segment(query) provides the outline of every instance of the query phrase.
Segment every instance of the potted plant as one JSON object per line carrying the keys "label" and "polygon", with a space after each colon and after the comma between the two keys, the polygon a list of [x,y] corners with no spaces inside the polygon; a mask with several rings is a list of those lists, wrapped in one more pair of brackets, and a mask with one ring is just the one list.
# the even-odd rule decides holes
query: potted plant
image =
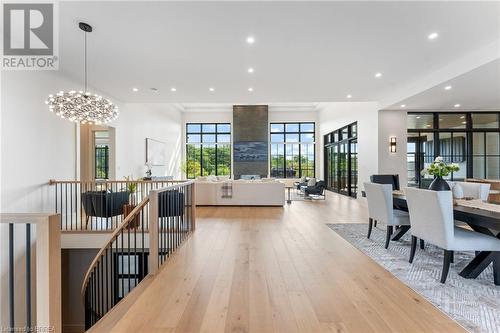
{"label": "potted plant", "polygon": [[448,176],[451,172],[456,172],[460,170],[459,165],[455,163],[445,163],[442,157],[438,156],[430,165],[422,170],[421,175],[423,176],[427,174],[430,175],[435,176],[435,178],[429,187],[430,190],[443,191],[450,190],[448,183],[442,177]]}
{"label": "potted plant", "polygon": [[136,195],[137,183],[135,182],[130,182],[133,180],[132,177],[133,176],[127,176],[123,178],[125,178],[127,182],[126,186],[129,193],[129,203],[132,205],[136,205]]}

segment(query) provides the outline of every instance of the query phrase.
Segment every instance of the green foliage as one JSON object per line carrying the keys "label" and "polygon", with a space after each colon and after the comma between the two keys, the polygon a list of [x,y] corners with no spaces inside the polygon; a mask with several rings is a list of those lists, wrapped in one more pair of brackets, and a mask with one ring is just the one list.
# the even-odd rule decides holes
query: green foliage
{"label": "green foliage", "polygon": [[455,163],[452,163],[448,164],[444,162],[442,157],[438,156],[428,167],[423,169],[421,173],[422,177],[423,176],[427,174],[440,177],[448,176],[451,172],[456,172],[460,170],[459,165]]}
{"label": "green foliage", "polygon": [[198,176],[217,175],[230,175],[231,171],[231,149],[229,144],[224,145],[220,144],[218,145],[204,145],[202,150],[201,145],[187,145],[187,161],[182,163],[181,168],[188,178],[194,178]]}
{"label": "green foliage", "polygon": [[127,183],[126,188],[127,186],[127,191],[130,193],[135,193],[137,188],[137,183],[133,182],[130,182],[129,181],[133,180],[132,177],[133,176],[128,176],[124,177],[126,181],[130,183]]}

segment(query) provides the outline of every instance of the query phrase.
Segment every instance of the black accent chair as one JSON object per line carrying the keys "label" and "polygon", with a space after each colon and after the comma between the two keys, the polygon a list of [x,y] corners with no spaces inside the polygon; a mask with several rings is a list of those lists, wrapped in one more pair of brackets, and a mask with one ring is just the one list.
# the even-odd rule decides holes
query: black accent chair
{"label": "black accent chair", "polygon": [[381,174],[379,175],[374,175],[370,176],[370,180],[372,183],[383,184],[391,184],[393,188],[393,190],[400,190],[399,177],[399,175]]}
{"label": "black accent chair", "polygon": [[184,193],[180,192],[177,190],[173,190],[171,191],[166,191],[159,193],[158,198],[159,213],[159,217],[165,217],[184,216]]}
{"label": "black accent chair", "polygon": [[81,200],[86,216],[86,228],[90,217],[96,217],[107,218],[123,214],[123,206],[129,202],[129,193],[126,191],[115,192],[99,191],[88,191],[81,194]]}
{"label": "black accent chair", "polygon": [[326,186],[324,181],[317,181],[315,185],[313,186],[307,186],[304,191],[305,195],[308,196],[312,196],[310,195],[322,197],[324,201],[326,199],[325,192]]}
{"label": "black accent chair", "polygon": [[[394,190],[400,190],[399,177],[399,175],[384,174],[381,174],[377,175],[371,175],[369,180],[373,183],[382,184],[391,184],[394,192]],[[374,224],[375,228],[377,226],[377,222],[375,219]],[[396,208],[398,207],[393,207]]]}

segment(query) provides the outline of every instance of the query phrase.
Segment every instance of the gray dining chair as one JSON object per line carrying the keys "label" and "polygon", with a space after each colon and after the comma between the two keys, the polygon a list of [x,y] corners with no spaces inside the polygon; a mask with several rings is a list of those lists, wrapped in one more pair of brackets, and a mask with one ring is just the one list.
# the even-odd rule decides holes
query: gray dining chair
{"label": "gray dining chair", "polygon": [[423,239],[427,242],[444,249],[444,257],[440,283],[445,283],[448,274],[454,251],[500,251],[500,240],[494,237],[466,229],[455,226],[453,215],[453,199],[451,191],[435,191],[412,188],[406,188],[406,195],[410,215],[412,239],[409,262],[412,263],[414,259],[416,248],[417,238]]}
{"label": "gray dining chair", "polygon": [[393,185],[389,184],[364,183],[364,187],[368,203],[369,219],[368,233],[367,238],[370,238],[374,220],[385,223],[387,227],[386,233],[385,248],[387,249],[395,226],[410,226],[410,221],[408,213],[400,210],[394,210],[393,207],[393,195],[392,197]]}

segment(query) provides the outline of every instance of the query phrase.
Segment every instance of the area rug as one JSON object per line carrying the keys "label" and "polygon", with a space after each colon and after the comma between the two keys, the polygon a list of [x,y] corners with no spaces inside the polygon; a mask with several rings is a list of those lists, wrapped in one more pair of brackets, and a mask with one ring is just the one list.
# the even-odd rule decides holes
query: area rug
{"label": "area rug", "polygon": [[384,248],[385,234],[385,226],[378,226],[373,229],[370,240],[366,238],[368,224],[327,224],[327,226],[390,272],[400,280],[440,309],[470,332],[500,333],[500,286],[493,285],[493,270],[491,265],[476,279],[464,279],[457,274],[472,260],[474,253],[460,252],[455,254],[455,263],[451,265],[449,274],[445,285],[439,282],[442,266],[443,250],[427,243],[424,250],[417,249],[413,264],[408,263],[410,248],[410,235],[406,235],[399,241],[391,241],[388,251]]}

